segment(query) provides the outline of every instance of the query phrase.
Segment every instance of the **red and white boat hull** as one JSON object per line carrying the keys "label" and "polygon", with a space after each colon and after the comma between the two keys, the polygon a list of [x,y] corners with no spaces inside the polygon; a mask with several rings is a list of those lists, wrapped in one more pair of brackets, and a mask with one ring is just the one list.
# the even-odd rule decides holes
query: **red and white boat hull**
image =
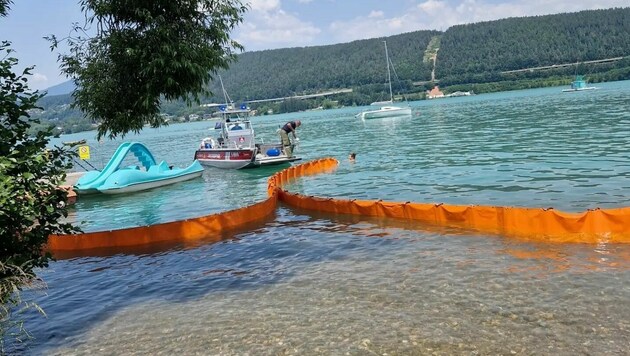
{"label": "red and white boat hull", "polygon": [[200,149],[195,152],[195,157],[202,165],[225,169],[239,169],[255,165],[255,149]]}

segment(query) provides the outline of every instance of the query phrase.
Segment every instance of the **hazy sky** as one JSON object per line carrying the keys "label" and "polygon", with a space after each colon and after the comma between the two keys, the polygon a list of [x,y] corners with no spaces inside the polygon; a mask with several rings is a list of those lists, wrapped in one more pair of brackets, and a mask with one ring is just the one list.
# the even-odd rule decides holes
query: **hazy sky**
{"label": "hazy sky", "polygon": [[[572,12],[588,9],[600,9],[630,6],[630,0],[242,0],[251,5],[251,10],[246,13],[244,21],[231,36],[245,46],[246,51],[292,47],[300,47],[348,42],[353,40],[385,36],[419,30],[446,30],[451,25],[491,20],[502,18]],[[34,75],[30,80],[30,88],[35,89],[44,89],[68,80],[61,76],[57,62],[57,54],[50,51],[48,42],[42,38],[52,33],[62,38],[69,33],[73,22],[82,22],[83,16],[80,11],[79,0],[14,0],[8,17],[0,18],[0,40],[10,40],[21,65],[35,65]]]}

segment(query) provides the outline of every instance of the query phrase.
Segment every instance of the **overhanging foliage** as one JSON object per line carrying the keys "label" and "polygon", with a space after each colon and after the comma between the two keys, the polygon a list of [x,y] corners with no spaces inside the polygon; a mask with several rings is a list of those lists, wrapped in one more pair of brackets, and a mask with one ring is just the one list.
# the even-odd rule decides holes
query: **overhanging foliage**
{"label": "overhanging foliage", "polygon": [[[220,69],[225,69],[235,58],[235,51],[242,50],[242,46],[229,38],[229,33],[240,22],[247,7],[237,0],[81,0],[81,7],[89,15],[85,27],[75,27],[76,33],[88,34],[95,31],[95,36],[84,35],[67,39],[71,49],[70,55],[60,55],[63,72],[73,78],[78,89],[74,93],[75,104],[89,117],[99,124],[98,135],[113,138],[131,131],[138,132],[147,124],[155,128],[165,123],[160,116],[160,100],[184,99],[188,102],[199,102],[200,95],[209,95],[206,88],[213,75]],[[57,38],[51,37],[53,48],[58,44]]]}
{"label": "overhanging foliage", "polygon": [[66,234],[78,231],[69,224],[61,221],[67,217],[67,191],[59,187],[65,178],[65,171],[70,168],[69,160],[73,153],[62,148],[47,149],[50,131],[42,131],[33,136],[28,136],[28,131],[34,121],[29,120],[29,112],[37,107],[35,102],[43,96],[36,92],[30,92],[27,85],[27,78],[32,68],[28,68],[19,75],[12,71],[18,61],[11,57],[9,42],[0,42],[0,305],[0,336],[2,340],[0,352],[5,352],[4,337],[10,326],[19,325],[10,319],[12,308],[23,304],[19,291],[22,287],[31,283],[35,277],[34,268],[47,266],[51,256],[42,252],[50,234]]}

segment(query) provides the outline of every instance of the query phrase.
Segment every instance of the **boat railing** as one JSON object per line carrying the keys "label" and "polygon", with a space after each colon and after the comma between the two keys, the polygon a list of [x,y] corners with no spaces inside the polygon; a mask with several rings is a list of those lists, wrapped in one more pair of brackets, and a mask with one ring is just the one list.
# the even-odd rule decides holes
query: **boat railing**
{"label": "boat railing", "polygon": [[238,141],[233,140],[231,142],[230,140],[229,148],[233,148],[237,149],[242,148],[242,145],[238,146],[240,145],[236,142]]}

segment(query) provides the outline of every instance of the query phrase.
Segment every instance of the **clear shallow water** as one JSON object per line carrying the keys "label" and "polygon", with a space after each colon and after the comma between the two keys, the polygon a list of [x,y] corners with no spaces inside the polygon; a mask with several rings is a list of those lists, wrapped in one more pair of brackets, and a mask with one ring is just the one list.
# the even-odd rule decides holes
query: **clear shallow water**
{"label": "clear shallow water", "polygon": [[[163,246],[112,256],[78,258],[55,262],[40,274],[48,284],[46,294],[32,294],[48,316],[30,315],[26,326],[35,335],[27,354],[117,354],[133,352],[151,354],[370,354],[455,354],[462,353],[497,354],[624,354],[630,341],[630,246],[621,245],[554,245],[518,241],[456,229],[447,229],[402,221],[325,215],[281,207],[272,218],[231,234],[224,243]],[[410,119],[362,121],[352,118],[361,108],[266,117],[255,127],[271,141],[275,127],[290,118],[302,118],[300,154],[307,160],[331,155],[342,161],[336,173],[305,178],[291,185],[289,190],[315,195],[403,201],[525,206],[550,206],[567,211],[582,211],[588,208],[629,206],[630,189],[627,151],[630,120],[630,82],[604,83],[601,90],[586,93],[560,93],[560,87],[413,103],[415,115]],[[266,177],[276,170],[231,172],[207,169],[202,178],[159,190],[126,197],[85,199],[78,201],[74,218],[85,222],[86,230],[150,224],[212,213],[242,206],[265,198]],[[144,142],[156,156],[176,165],[187,165],[209,122],[175,125],[130,138]],[[92,144],[110,156],[119,143]],[[346,161],[350,150],[358,153],[356,163]],[[91,136],[85,134],[62,138],[67,141]]]}

